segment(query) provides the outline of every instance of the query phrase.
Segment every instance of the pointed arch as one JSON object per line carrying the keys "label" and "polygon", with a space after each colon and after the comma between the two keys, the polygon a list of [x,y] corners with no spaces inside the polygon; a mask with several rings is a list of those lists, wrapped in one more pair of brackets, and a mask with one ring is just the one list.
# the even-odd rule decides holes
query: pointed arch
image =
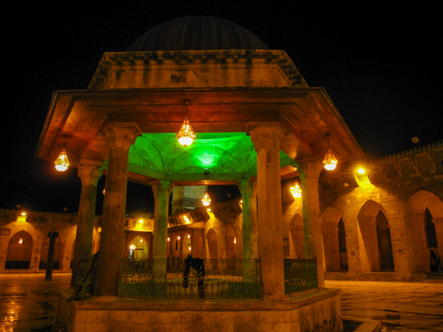
{"label": "pointed arch", "polygon": [[332,207],[328,207],[323,213],[321,217],[321,224],[325,264],[325,271],[338,271],[347,270],[347,257],[346,242],[344,224],[341,213],[336,209]]}
{"label": "pointed arch", "polygon": [[368,200],[361,208],[358,217],[358,236],[360,252],[360,259],[362,272],[370,272],[393,271],[394,267],[390,229],[386,211],[380,204],[372,200]]}
{"label": "pointed arch", "polygon": [[134,260],[147,259],[149,256],[149,243],[147,239],[144,235],[138,235],[133,238],[129,245],[130,249],[129,250],[129,258]]}
{"label": "pointed arch", "polygon": [[8,247],[6,260],[5,269],[29,269],[30,267],[33,247],[33,238],[28,232],[24,231],[19,231],[12,236],[9,242]]}
{"label": "pointed arch", "polygon": [[[432,272],[436,266],[436,259],[443,259],[443,200],[436,195],[428,191],[421,190],[412,195],[406,206],[405,217],[406,231],[407,229],[411,266],[412,272]],[[431,261],[431,255],[435,255],[435,259]]]}
{"label": "pointed arch", "polygon": [[290,258],[295,259],[305,259],[304,242],[303,219],[300,215],[296,214],[291,221],[289,225],[289,236],[290,254]]}

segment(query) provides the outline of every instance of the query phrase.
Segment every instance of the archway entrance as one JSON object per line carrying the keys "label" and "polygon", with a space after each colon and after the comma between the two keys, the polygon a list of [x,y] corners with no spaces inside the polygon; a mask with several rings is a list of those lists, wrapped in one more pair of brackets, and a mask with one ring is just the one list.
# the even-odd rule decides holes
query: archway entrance
{"label": "archway entrance", "polygon": [[140,236],[136,236],[131,242],[129,246],[129,258],[135,260],[146,259],[148,258],[149,250],[148,242],[147,241],[144,237]]}
{"label": "archway entrance", "polygon": [[382,206],[374,201],[368,200],[362,207],[358,216],[358,237],[359,241],[361,266],[362,272],[383,272],[394,271],[394,262],[392,248],[390,229],[386,215]]}
{"label": "archway entrance", "polygon": [[440,258],[440,266],[443,255],[443,203],[441,199],[432,193],[423,190],[414,194],[409,201],[407,205],[405,216],[406,225],[408,237],[408,243],[410,243],[411,268],[413,272],[433,272],[438,270],[438,261]]}
{"label": "archway entrance", "polygon": [[329,207],[322,215],[322,233],[325,264],[325,270],[329,272],[333,271],[337,272],[338,271],[347,270],[346,243],[344,229],[344,224],[340,213],[337,209]]}
{"label": "archway entrance", "polygon": [[20,231],[10,238],[8,248],[5,269],[29,269],[32,255],[33,244],[33,240],[30,234],[24,231]]}

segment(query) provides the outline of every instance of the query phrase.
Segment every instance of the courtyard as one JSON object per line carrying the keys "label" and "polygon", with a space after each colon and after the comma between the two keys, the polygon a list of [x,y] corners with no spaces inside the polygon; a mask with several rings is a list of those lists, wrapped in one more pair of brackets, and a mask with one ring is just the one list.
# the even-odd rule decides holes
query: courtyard
{"label": "courtyard", "polygon": [[[329,280],[325,282],[327,288],[341,288],[341,307],[343,320],[382,320],[383,331],[443,331],[443,283],[374,282],[370,281],[333,281]],[[0,311],[1,317],[0,332],[11,332],[50,331],[50,327],[55,318],[56,298],[56,291],[69,288],[71,275],[67,273],[53,274],[53,281],[43,281],[44,274],[6,274],[0,275]]]}

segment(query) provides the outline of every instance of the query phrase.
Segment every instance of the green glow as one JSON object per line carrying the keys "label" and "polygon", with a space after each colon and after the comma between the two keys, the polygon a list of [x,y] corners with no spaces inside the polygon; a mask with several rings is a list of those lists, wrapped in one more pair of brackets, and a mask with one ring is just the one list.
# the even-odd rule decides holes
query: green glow
{"label": "green glow", "polygon": [[[244,133],[197,133],[197,137],[193,144],[187,147],[180,146],[174,133],[162,133],[158,134],[144,134],[138,138],[129,151],[129,171],[160,179],[179,180],[228,179],[233,180],[250,178],[256,175],[256,152],[249,136]],[[280,152],[281,167],[294,163],[292,159],[282,152]],[[204,169],[209,169],[209,174],[204,174]]]}

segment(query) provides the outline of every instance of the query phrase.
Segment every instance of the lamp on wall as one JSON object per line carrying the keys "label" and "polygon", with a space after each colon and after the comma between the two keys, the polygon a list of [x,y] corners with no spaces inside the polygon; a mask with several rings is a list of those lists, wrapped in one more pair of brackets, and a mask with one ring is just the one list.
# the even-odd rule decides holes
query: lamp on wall
{"label": "lamp on wall", "polygon": [[70,165],[65,148],[65,143],[67,136],[68,135],[63,135],[64,142],[63,147],[57,159],[54,161],[55,167],[57,171],[62,172],[66,171],[69,167]]}
{"label": "lamp on wall", "polygon": [[188,107],[189,101],[186,100],[186,112],[184,121],[182,126],[180,130],[176,135],[177,138],[180,144],[185,147],[191,145],[196,137],[196,135],[191,126],[188,117]]}
{"label": "lamp on wall", "polygon": [[290,187],[290,191],[292,195],[294,198],[298,198],[301,197],[302,193],[302,191],[300,185],[299,186],[298,182],[295,182],[294,186]]}
{"label": "lamp on wall", "polygon": [[208,193],[208,188],[207,188],[204,195],[202,199],[202,204],[205,206],[209,206],[211,202],[211,199]]}
{"label": "lamp on wall", "polygon": [[329,171],[331,171],[335,169],[337,165],[338,161],[333,154],[330,146],[329,139],[330,135],[326,133],[326,137],[328,142],[328,148],[325,156],[323,160],[324,168]]}

